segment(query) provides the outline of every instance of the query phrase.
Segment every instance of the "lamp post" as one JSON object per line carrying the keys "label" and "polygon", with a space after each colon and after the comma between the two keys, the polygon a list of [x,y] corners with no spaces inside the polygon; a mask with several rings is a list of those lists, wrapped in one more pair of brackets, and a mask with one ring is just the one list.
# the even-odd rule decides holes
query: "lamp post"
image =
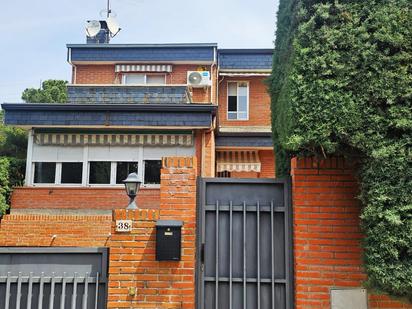
{"label": "lamp post", "polygon": [[126,192],[129,198],[130,198],[129,203],[129,204],[126,209],[133,210],[138,208],[135,201],[135,198],[140,187],[141,183],[136,173],[132,173],[128,175],[128,176],[123,182],[125,185]]}

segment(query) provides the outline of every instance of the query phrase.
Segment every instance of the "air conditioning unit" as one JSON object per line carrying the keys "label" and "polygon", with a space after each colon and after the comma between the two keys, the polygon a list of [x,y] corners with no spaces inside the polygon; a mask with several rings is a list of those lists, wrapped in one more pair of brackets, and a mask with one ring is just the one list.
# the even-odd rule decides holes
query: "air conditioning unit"
{"label": "air conditioning unit", "polygon": [[211,84],[210,72],[208,71],[188,71],[187,74],[187,83],[189,86],[196,87],[201,87],[210,86]]}

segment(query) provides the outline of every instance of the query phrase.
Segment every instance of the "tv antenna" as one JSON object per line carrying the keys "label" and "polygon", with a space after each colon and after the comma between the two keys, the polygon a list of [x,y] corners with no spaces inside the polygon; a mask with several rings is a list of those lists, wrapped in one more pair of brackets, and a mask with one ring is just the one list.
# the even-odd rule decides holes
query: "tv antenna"
{"label": "tv antenna", "polygon": [[112,38],[118,34],[118,33],[121,29],[116,19],[117,14],[113,11],[112,10],[110,4],[110,0],[107,0],[107,8],[100,11],[100,15],[102,18],[106,18],[106,22],[108,31],[111,38]]}

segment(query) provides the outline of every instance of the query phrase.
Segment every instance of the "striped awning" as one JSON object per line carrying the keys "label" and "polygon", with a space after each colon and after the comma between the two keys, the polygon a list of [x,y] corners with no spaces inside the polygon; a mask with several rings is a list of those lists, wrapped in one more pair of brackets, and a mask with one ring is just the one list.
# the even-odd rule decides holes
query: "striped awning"
{"label": "striped awning", "polygon": [[261,172],[261,163],[259,159],[258,151],[217,151],[216,156],[217,172],[222,172],[226,171],[231,172]]}
{"label": "striped awning", "polygon": [[115,70],[117,72],[172,72],[172,65],[168,64],[136,64],[138,65],[130,64],[123,64],[119,65],[116,65]]}
{"label": "striped awning", "polygon": [[128,146],[133,145],[171,146],[175,145],[182,146],[193,146],[193,138],[192,134],[82,134],[60,133],[36,133],[34,137],[35,143],[41,145],[70,145],[74,146],[89,145],[102,146],[106,145],[115,146],[120,146],[124,145]]}

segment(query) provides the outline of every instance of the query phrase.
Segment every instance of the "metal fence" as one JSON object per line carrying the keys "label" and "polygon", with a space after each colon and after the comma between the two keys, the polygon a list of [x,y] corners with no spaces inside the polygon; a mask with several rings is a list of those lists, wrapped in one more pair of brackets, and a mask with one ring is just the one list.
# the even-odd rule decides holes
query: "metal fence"
{"label": "metal fence", "polygon": [[46,308],[51,309],[96,309],[105,308],[106,304],[107,269],[107,250],[99,248],[0,248],[0,308],[11,309],[28,309],[35,308],[42,309]]}

